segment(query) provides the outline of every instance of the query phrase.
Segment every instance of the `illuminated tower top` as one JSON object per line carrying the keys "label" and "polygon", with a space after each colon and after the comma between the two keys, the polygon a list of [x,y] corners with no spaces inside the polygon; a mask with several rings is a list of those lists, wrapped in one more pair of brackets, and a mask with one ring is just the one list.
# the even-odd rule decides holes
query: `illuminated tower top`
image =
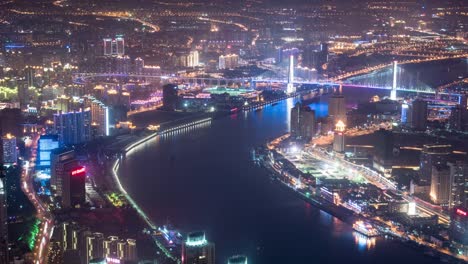
{"label": "illuminated tower top", "polygon": [[345,130],[346,125],[345,125],[343,121],[339,120],[336,125],[335,127],[335,131],[342,132],[346,131]]}

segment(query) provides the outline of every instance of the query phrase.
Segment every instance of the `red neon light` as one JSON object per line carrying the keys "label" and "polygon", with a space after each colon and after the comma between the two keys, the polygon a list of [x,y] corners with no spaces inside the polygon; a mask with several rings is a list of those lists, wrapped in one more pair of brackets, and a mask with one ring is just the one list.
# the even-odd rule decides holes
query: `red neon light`
{"label": "red neon light", "polygon": [[71,172],[72,177],[73,176],[78,174],[86,172],[85,171],[85,167],[81,167],[81,168],[75,170]]}
{"label": "red neon light", "polygon": [[456,213],[463,216],[467,216],[467,212],[460,209],[456,209]]}
{"label": "red neon light", "polygon": [[233,108],[229,111],[234,112],[238,110],[238,108]]}

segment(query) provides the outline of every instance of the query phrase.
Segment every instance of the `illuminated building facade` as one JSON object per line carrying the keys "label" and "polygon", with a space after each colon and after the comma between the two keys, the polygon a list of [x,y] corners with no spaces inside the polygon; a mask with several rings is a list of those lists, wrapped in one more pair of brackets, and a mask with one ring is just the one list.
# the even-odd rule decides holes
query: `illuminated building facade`
{"label": "illuminated building facade", "polygon": [[336,152],[340,153],[344,153],[345,149],[345,134],[344,136],[345,130],[345,124],[342,122],[344,121],[339,120],[336,125],[335,128],[334,134],[333,149]]}
{"label": "illuminated building facade", "polygon": [[449,202],[450,190],[450,169],[447,165],[443,164],[433,165],[431,173],[432,175],[431,182],[431,186],[430,197],[433,203],[443,206],[448,206]]}
{"label": "illuminated building facade", "polygon": [[210,243],[206,240],[205,232],[194,232],[187,235],[187,239],[182,245],[182,264],[215,264],[215,249],[214,244]]}
{"label": "illuminated building facade", "polygon": [[433,166],[440,165],[444,165],[447,163],[452,147],[451,145],[443,145],[433,144],[431,145],[424,145],[421,153],[420,162],[420,177],[421,183],[427,185],[431,185],[432,174],[432,170]]}
{"label": "illuminated building facade", "polygon": [[6,165],[12,165],[16,164],[18,159],[18,155],[16,137],[10,134],[6,134],[6,135],[2,137],[2,148],[3,164]]}
{"label": "illuminated building facade", "polygon": [[221,55],[219,58],[218,68],[221,70],[226,69],[233,69],[239,66],[238,60],[239,62],[239,56],[235,54],[229,54],[227,55]]}
{"label": "illuminated building facade", "polygon": [[115,36],[117,37],[113,39],[111,38],[105,38],[103,39],[103,43],[104,55],[107,56],[123,56],[125,53],[125,42],[123,37],[121,36]]}
{"label": "illuminated building facade", "polygon": [[468,256],[468,235],[467,237],[468,231],[468,209],[465,207],[456,207],[451,210],[451,219],[449,233],[449,237],[451,241],[453,247],[458,251],[457,253],[461,255]]}
{"label": "illuminated building facade", "polygon": [[246,256],[240,255],[235,255],[237,256],[233,256],[228,259],[228,264],[248,264],[248,258]]}
{"label": "illuminated building facade", "polygon": [[104,240],[104,235],[101,233],[93,233],[93,234],[86,236],[85,255],[85,261],[89,262],[94,259],[103,258],[104,254],[104,250],[103,246]]}
{"label": "illuminated building facade", "polygon": [[100,101],[95,98],[91,96],[85,96],[85,106],[90,109],[91,115],[91,124],[92,128],[97,128],[92,132],[96,132],[91,136],[95,137],[102,136],[106,136],[110,135],[109,112],[109,108]]}
{"label": "illuminated building facade", "polygon": [[52,151],[58,148],[59,146],[58,136],[56,135],[42,135],[39,140],[38,143],[38,153],[37,157],[38,161],[36,166],[43,169],[48,168],[50,168],[51,164],[51,157]]}
{"label": "illuminated building facade", "polygon": [[57,150],[52,151],[50,156],[51,164],[50,163],[51,171],[51,178],[50,180],[51,188],[56,191],[56,196],[61,196],[63,188],[63,179],[65,174],[68,169],[72,167],[77,167],[78,163],[75,158],[75,152],[72,150],[55,149]]}
{"label": "illuminated building facade", "polygon": [[315,111],[308,106],[304,106],[300,103],[296,103],[296,105],[292,108],[290,113],[291,117],[290,125],[291,129],[290,134],[291,132],[291,138],[296,139],[304,140],[309,142],[314,135],[316,130],[315,127]]}
{"label": "illuminated building facade", "polygon": [[450,183],[449,192],[449,202],[448,207],[451,208],[459,206],[467,207],[467,194],[468,190],[466,186],[468,186],[468,165],[466,161],[460,161],[448,162],[447,164],[450,169],[450,178],[449,185]]}
{"label": "illuminated building facade", "polygon": [[0,263],[8,263],[8,223],[6,197],[7,197],[6,190],[4,187],[4,184],[3,179],[0,179]]}
{"label": "illuminated building facade", "polygon": [[55,114],[54,117],[54,129],[55,133],[59,135],[60,146],[77,144],[84,143],[90,140],[91,132],[91,114],[89,110],[83,111],[76,111],[72,112]]}
{"label": "illuminated building facade", "polygon": [[73,166],[75,167],[70,167],[66,169],[63,175],[62,186],[62,207],[67,208],[79,206],[85,204],[86,192],[85,188],[86,172],[85,167],[81,166]]}
{"label": "illuminated building facade", "polygon": [[337,123],[340,120],[344,122],[346,122],[346,103],[345,98],[342,94],[342,87],[340,86],[339,90],[332,95],[329,99],[328,108],[328,114],[330,118],[331,118],[333,123]]}

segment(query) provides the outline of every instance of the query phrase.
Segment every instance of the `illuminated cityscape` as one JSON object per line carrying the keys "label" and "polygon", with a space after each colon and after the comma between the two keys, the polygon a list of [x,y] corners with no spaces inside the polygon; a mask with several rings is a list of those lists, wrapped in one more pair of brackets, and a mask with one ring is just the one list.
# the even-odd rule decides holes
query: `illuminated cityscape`
{"label": "illuminated cityscape", "polygon": [[290,0],[105,0],[0,0],[0,264],[117,264],[156,263],[160,264],[353,263],[467,263],[468,253],[468,4],[462,0]]}

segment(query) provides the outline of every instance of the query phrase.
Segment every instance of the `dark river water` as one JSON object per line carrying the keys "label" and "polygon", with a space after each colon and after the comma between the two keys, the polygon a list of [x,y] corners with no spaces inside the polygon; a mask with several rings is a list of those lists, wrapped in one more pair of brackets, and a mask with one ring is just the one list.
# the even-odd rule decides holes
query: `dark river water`
{"label": "dark river water", "polygon": [[[279,136],[288,131],[289,108],[293,107],[294,99],[289,99],[274,106],[270,106],[259,112],[241,113],[215,120],[210,124],[168,136],[156,138],[128,156],[121,166],[120,172],[123,184],[129,193],[156,224],[164,224],[168,221],[183,232],[205,230],[208,239],[216,244],[216,263],[226,263],[229,256],[236,254],[246,254],[250,263],[258,264],[363,263],[437,263],[437,261],[399,242],[380,238],[374,241],[369,241],[353,232],[351,227],[332,216],[300,200],[295,194],[271,181],[266,171],[252,163],[250,152],[251,148],[263,144],[268,140]],[[365,100],[372,95],[378,93],[382,95],[389,92],[376,90],[352,90],[357,88],[344,89],[350,105],[359,100]],[[327,107],[325,101],[311,106],[321,115],[326,115]]]}

